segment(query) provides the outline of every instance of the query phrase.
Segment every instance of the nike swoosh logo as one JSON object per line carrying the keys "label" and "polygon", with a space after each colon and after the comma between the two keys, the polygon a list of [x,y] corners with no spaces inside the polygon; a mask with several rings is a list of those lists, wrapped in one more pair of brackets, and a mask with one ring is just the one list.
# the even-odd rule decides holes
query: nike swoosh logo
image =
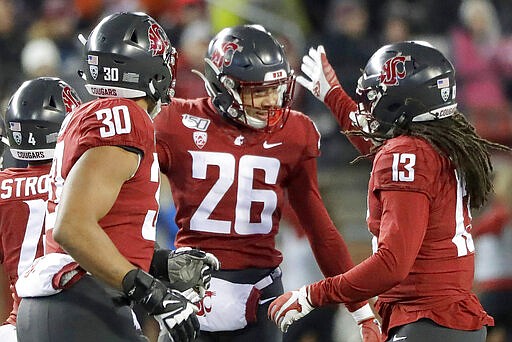
{"label": "nike swoosh logo", "polygon": [[259,304],[262,305],[260,304],[264,304],[277,298],[277,296],[272,297],[261,300],[259,300]]}
{"label": "nike swoosh logo", "polygon": [[394,342],[395,341],[399,341],[407,339],[407,337],[403,336],[405,337],[397,337],[396,335],[394,336],[392,341]]}
{"label": "nike swoosh logo", "polygon": [[168,304],[178,304],[181,302],[174,300],[164,300],[162,303],[163,307],[167,307]]}
{"label": "nike swoosh logo", "polygon": [[[182,311],[182,309],[181,307],[177,307],[177,308],[171,311],[168,311],[164,313],[166,317],[173,316]],[[162,302],[162,306],[166,309],[168,304],[177,304],[181,303],[179,301],[171,300],[165,300]]]}
{"label": "nike swoosh logo", "polygon": [[268,143],[266,140],[263,144],[263,148],[268,149],[281,145],[282,145],[282,142],[274,143]]}

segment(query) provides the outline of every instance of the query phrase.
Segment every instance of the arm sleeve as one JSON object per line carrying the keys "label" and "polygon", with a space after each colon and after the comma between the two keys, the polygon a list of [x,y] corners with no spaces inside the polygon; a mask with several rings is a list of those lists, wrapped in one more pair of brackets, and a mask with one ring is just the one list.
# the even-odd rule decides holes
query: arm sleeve
{"label": "arm sleeve", "polygon": [[165,174],[169,170],[170,166],[170,160],[169,153],[170,155],[169,149],[168,149],[166,144],[160,139],[159,140],[157,135],[157,138],[156,149],[159,163],[160,171]]}
{"label": "arm sleeve", "polygon": [[[301,225],[309,241],[312,251],[319,266],[324,276],[327,277],[338,275],[351,269],[354,265],[345,241],[333,223],[325,207],[319,192],[317,180],[317,172],[316,159],[312,158],[303,162],[288,189],[289,200],[291,205],[298,217]],[[351,313],[366,304],[366,301],[348,304],[347,308]]]}
{"label": "arm sleeve", "polygon": [[[325,103],[332,113],[343,131],[358,130],[352,123],[349,117],[350,112],[357,111],[357,105],[347,93],[340,87],[339,87],[332,90],[325,98]],[[349,136],[347,137],[354,147],[362,154],[368,154],[372,146],[371,142],[359,136]]]}
{"label": "arm sleeve", "polygon": [[418,253],[427,229],[428,220],[429,202],[426,195],[418,192],[396,191],[381,191],[380,195],[383,208],[382,223],[380,229],[377,252],[346,273],[320,281],[309,286],[313,306],[320,306],[330,303],[348,303],[368,299],[386,291],[398,284],[408,275]]}
{"label": "arm sleeve", "polygon": [[162,106],[161,112],[155,117],[154,122],[156,142],[156,149],[158,157],[159,162],[159,166],[162,173],[166,174],[171,166],[172,154],[169,145],[172,145],[172,137],[169,131],[169,127],[173,127],[173,125],[169,122],[171,117],[170,113],[172,105]]}

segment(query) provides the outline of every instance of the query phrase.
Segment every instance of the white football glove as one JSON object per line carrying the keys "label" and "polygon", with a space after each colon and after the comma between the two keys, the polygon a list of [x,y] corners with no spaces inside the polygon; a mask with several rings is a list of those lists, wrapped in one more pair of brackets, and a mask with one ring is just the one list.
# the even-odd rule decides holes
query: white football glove
{"label": "white football glove", "polygon": [[282,332],[286,332],[291,324],[311,312],[314,308],[311,304],[309,299],[307,287],[303,286],[298,290],[287,292],[276,299],[269,305],[268,314],[269,318],[275,322],[281,330]]}
{"label": "white football glove", "polygon": [[307,78],[303,76],[297,76],[297,82],[307,89],[318,99],[323,102],[328,93],[337,87],[341,87],[334,70],[328,62],[323,45],[320,45],[316,48],[309,48],[309,54],[304,56],[302,60],[301,70]]}

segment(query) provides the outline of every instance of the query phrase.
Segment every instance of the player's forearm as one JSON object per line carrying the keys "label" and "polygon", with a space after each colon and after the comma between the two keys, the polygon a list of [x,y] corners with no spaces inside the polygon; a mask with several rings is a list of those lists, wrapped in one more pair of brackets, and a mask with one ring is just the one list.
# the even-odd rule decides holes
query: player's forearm
{"label": "player's forearm", "polygon": [[[356,130],[351,121],[349,115],[352,112],[357,110],[357,105],[342,88],[335,88],[325,97],[325,103],[332,113],[343,131],[347,131]],[[367,154],[372,146],[371,142],[366,140],[359,136],[348,136],[349,141],[363,154]]]}
{"label": "player's forearm", "polygon": [[311,231],[308,235],[313,253],[322,272],[326,277],[338,275],[351,269],[354,265],[346,243],[334,226],[321,229],[321,234],[313,234]]}
{"label": "player's forearm", "polygon": [[367,300],[390,289],[399,283],[404,277],[403,273],[393,271],[400,271],[393,266],[391,270],[383,259],[387,256],[377,255],[373,255],[346,273],[338,276],[328,278],[311,285],[310,292],[313,306],[321,306],[330,303],[352,303]]}
{"label": "player's forearm", "polygon": [[122,280],[128,271],[135,268],[128,260],[121,255],[110,239],[97,223],[91,223],[87,224],[83,222],[73,223],[69,221],[63,221],[61,225],[55,230],[53,235],[55,240],[62,246],[62,248],[78,262],[80,266],[97,278],[117,289],[122,290]]}
{"label": "player's forearm", "polygon": [[[382,293],[397,285],[407,277],[413,265],[423,240],[426,230],[428,217],[429,201],[423,193],[396,191],[380,191],[383,215],[382,215],[380,228],[378,250],[373,255],[343,274],[335,277],[328,278],[312,285],[310,291],[313,305],[323,305],[329,303],[348,303],[366,300]],[[403,203],[408,203],[408,206],[403,206]]]}
{"label": "player's forearm", "polygon": [[[312,249],[318,264],[325,277],[335,276],[348,271],[354,266],[354,264],[346,244],[344,240],[336,230],[335,232],[337,236],[333,234],[328,239],[326,236],[321,240],[330,241],[325,245],[312,244]],[[367,304],[366,300],[352,303],[345,303],[348,310],[352,312]]]}

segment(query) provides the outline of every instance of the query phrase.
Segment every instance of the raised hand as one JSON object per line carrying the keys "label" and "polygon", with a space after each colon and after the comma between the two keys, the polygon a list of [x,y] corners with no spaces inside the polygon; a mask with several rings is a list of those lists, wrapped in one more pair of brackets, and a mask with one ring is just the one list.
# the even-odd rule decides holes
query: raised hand
{"label": "raised hand", "polygon": [[291,324],[306,315],[314,309],[308,298],[307,286],[304,286],[298,290],[287,292],[276,299],[270,304],[268,311],[268,317],[276,323],[281,330],[281,331],[286,332]]}
{"label": "raised hand", "polygon": [[328,93],[337,87],[341,87],[334,70],[328,61],[323,46],[319,45],[316,49],[310,47],[308,55],[305,55],[302,60],[301,71],[308,77],[300,76],[297,77],[297,82],[299,83],[311,92],[318,99],[323,102]]}

